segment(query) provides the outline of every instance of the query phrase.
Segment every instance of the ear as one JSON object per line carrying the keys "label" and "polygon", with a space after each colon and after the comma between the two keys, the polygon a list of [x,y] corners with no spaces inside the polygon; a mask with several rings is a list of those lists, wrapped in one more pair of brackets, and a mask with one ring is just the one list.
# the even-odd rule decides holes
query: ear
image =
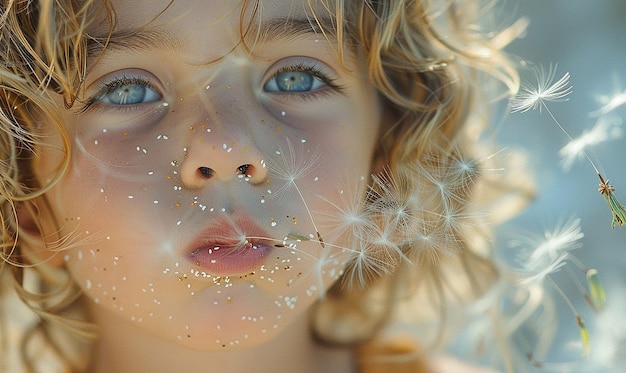
{"label": "ear", "polygon": [[45,262],[55,267],[60,267],[63,263],[63,257],[62,253],[53,250],[55,243],[60,242],[60,234],[54,219],[43,196],[34,200],[27,201],[16,203],[16,211],[18,235],[17,242],[21,250],[22,254],[29,263],[36,264]]}

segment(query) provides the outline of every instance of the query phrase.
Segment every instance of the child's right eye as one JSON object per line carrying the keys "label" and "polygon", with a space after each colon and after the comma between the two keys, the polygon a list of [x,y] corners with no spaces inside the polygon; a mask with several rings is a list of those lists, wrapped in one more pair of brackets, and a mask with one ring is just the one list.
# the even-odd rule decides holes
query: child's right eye
{"label": "child's right eye", "polygon": [[103,84],[101,89],[93,96],[90,102],[112,106],[131,106],[154,102],[160,100],[162,96],[153,85],[150,81],[141,77],[131,77],[123,76]]}

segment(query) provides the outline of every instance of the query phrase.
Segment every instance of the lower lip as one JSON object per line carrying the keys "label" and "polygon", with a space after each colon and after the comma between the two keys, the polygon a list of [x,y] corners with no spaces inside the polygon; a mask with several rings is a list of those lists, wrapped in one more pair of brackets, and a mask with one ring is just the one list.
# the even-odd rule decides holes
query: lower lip
{"label": "lower lip", "polygon": [[190,252],[188,255],[189,260],[209,275],[219,277],[242,275],[246,275],[251,273],[258,269],[266,260],[273,248],[273,246],[263,243],[247,243],[239,246],[217,245],[207,245]]}

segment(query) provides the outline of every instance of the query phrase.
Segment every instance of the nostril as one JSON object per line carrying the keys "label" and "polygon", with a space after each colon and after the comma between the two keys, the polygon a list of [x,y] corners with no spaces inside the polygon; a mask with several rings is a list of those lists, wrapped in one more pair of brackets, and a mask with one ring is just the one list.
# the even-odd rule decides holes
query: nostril
{"label": "nostril", "polygon": [[242,165],[237,168],[237,172],[238,174],[243,176],[244,177],[250,177],[254,170],[254,168],[252,165],[248,164],[243,164],[245,165]]}
{"label": "nostril", "polygon": [[208,179],[209,178],[211,178],[214,174],[214,170],[208,167],[206,167],[202,166],[198,168],[198,171],[201,176]]}

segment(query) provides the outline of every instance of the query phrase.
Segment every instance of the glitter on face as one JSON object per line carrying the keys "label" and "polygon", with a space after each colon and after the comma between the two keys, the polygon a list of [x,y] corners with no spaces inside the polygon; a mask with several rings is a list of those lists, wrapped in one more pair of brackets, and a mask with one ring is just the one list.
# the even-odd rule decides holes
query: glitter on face
{"label": "glitter on face", "polygon": [[[186,63],[206,57],[194,50],[183,50],[185,58],[171,65],[166,58],[156,71],[146,71],[165,82],[161,99],[128,108],[107,107],[102,110],[87,110],[78,117],[71,111],[62,113],[75,145],[68,174],[50,194],[55,217],[63,223],[63,233],[80,232],[91,239],[73,246],[62,254],[72,276],[95,305],[94,311],[110,311],[140,327],[169,340],[198,349],[213,350],[255,345],[272,338],[320,297],[340,275],[350,255],[340,234],[323,224],[328,215],[337,214],[331,204],[341,205],[339,186],[369,172],[370,165],[363,161],[372,157],[379,118],[370,109],[377,106],[372,87],[364,87],[355,74],[337,77],[347,88],[345,96],[331,94],[300,101],[286,95],[272,95],[251,84],[247,76],[273,76],[266,65],[244,55],[225,55],[222,59],[201,68]],[[312,56],[335,71],[350,71],[338,67],[332,47],[327,51],[310,38],[299,38],[297,46],[287,42],[287,51],[302,48],[325,52]],[[180,22],[179,14],[168,20],[169,9],[161,15],[168,32],[176,35],[188,25],[212,26],[212,22]],[[198,178],[198,167],[212,168],[218,177]],[[119,6],[132,14],[134,10],[121,1]],[[231,50],[230,40],[216,50]],[[206,13],[184,11],[187,18]],[[127,58],[112,51],[108,59]],[[110,78],[126,72],[105,71]],[[302,53],[289,57],[299,64]],[[365,190],[364,179],[354,193]]]}

